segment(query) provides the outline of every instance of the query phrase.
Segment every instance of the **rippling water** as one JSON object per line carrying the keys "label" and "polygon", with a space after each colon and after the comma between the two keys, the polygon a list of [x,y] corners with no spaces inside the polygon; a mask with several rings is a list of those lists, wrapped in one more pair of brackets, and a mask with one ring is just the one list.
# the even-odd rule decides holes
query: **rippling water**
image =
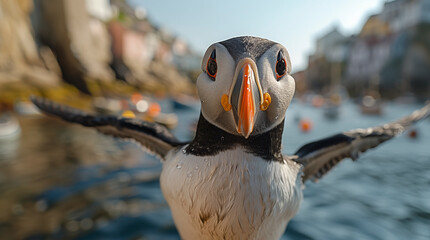
{"label": "rippling water", "polygon": [[[0,239],[179,239],[170,212],[161,192],[158,180],[161,166],[157,159],[144,153],[132,143],[121,141],[99,134],[94,130],[44,117],[21,118],[22,135],[14,140],[0,142]],[[305,199],[298,214],[290,223],[283,238],[292,239],[430,239],[430,121],[426,120],[417,126],[418,139],[411,139],[404,135],[362,155],[359,162],[345,161],[317,183],[309,183],[304,191]],[[387,104],[382,117],[372,117],[360,115],[355,105],[344,103],[338,120],[331,121],[324,118],[322,111],[299,103],[293,103],[287,113],[283,151],[291,154],[304,143],[341,131],[359,127],[375,126],[404,116],[420,105]],[[182,140],[190,139],[189,126],[200,114],[197,106],[194,111],[178,111],[179,125],[174,132]],[[305,135],[297,127],[297,119],[302,117],[312,119],[313,130]]]}

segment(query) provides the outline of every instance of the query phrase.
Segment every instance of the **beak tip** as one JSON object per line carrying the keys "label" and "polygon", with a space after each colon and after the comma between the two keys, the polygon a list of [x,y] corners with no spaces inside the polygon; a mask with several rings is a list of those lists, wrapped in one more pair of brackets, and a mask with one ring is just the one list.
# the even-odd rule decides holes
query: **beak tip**
{"label": "beak tip", "polygon": [[239,126],[237,128],[237,132],[241,135],[246,139],[248,139],[251,134],[253,131],[253,123],[251,128],[246,129],[244,125],[243,127],[240,123]]}

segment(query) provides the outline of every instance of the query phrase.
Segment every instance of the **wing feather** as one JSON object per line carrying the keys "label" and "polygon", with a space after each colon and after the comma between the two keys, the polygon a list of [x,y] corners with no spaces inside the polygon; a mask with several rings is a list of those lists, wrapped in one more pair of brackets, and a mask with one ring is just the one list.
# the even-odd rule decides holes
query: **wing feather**
{"label": "wing feather", "polygon": [[37,107],[47,114],[55,116],[69,122],[80,124],[87,127],[93,127],[105,134],[121,138],[134,140],[151,153],[163,159],[165,156],[172,148],[186,144],[179,141],[162,125],[137,119],[125,118],[113,116],[97,116],[91,115],[74,108],[59,104],[49,100],[37,97],[32,97],[31,100]]}
{"label": "wing feather", "polygon": [[356,160],[361,153],[373,148],[403,132],[414,124],[430,115],[430,104],[426,104],[428,105],[397,121],[382,125],[377,127],[362,129],[357,129],[338,134],[313,142],[306,144],[297,150],[295,161],[303,165],[303,181],[310,179],[316,181],[326,174],[331,169],[344,159],[349,158]]}

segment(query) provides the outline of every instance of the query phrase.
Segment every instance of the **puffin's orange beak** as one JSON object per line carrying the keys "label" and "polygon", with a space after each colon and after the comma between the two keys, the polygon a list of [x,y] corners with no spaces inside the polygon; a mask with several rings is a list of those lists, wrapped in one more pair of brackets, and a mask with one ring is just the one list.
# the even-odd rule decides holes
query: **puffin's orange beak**
{"label": "puffin's orange beak", "polygon": [[254,61],[250,58],[243,58],[237,63],[235,72],[229,94],[222,95],[221,100],[221,105],[226,112],[232,110],[237,132],[247,139],[251,134],[253,132],[258,112],[267,110],[271,102],[270,94],[266,92],[263,94],[262,88],[259,80],[257,67]]}
{"label": "puffin's orange beak", "polygon": [[242,71],[242,76],[238,76],[242,78],[242,82],[239,97],[237,113],[238,114],[237,131],[242,134],[247,139],[253,130],[255,121],[255,114],[256,110],[255,106],[253,85],[255,85],[255,80],[254,73],[250,64],[249,63],[245,63],[242,68],[241,73]]}

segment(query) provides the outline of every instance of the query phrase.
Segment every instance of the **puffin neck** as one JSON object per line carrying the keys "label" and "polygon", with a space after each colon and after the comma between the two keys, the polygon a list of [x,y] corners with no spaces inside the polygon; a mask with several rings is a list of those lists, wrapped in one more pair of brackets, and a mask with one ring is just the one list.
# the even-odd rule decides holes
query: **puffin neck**
{"label": "puffin neck", "polygon": [[200,113],[200,116],[195,137],[192,141],[186,148],[186,154],[189,154],[199,156],[212,156],[217,154],[220,152],[236,148],[236,147],[240,146],[244,147],[247,151],[268,161],[274,161],[283,162],[283,157],[281,152],[282,140],[282,136],[284,125],[284,119],[279,125],[267,132],[257,135],[252,135],[247,139],[241,136],[231,134],[209,123]]}

